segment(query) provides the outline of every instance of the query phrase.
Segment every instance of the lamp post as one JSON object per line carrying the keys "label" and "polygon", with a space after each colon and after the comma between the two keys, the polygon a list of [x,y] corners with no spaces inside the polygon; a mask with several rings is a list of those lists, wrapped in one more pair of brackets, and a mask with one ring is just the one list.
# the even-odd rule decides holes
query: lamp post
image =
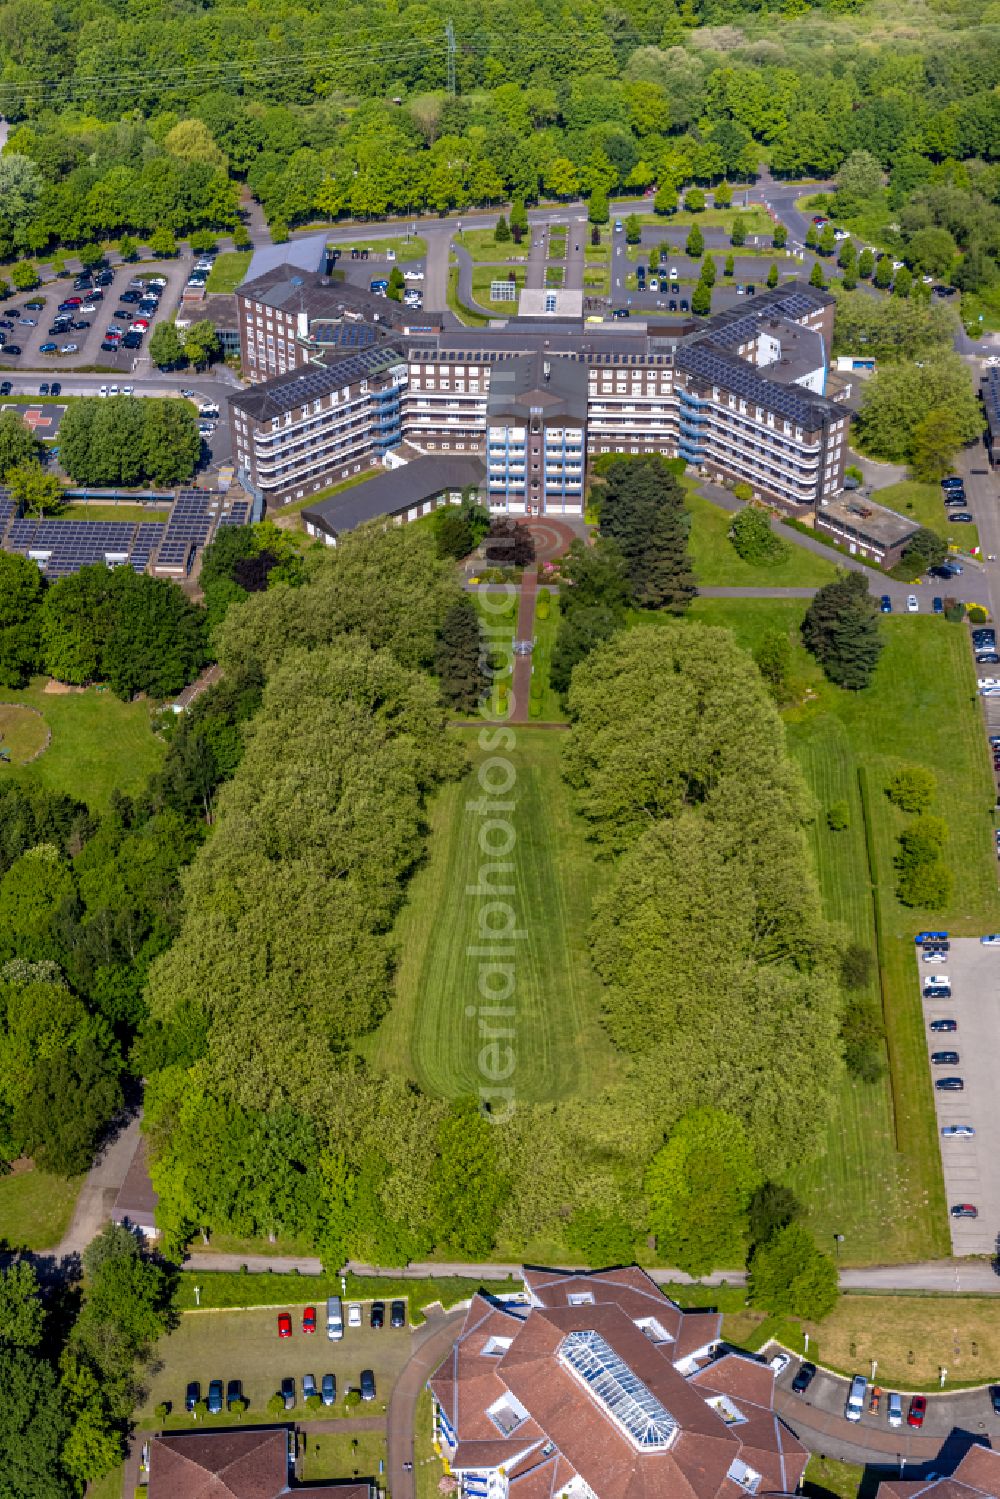
{"label": "lamp post", "polygon": [[200,1286],[196,1285],[193,1288],[194,1295],[196,1303],[196,1307],[200,1307]]}
{"label": "lamp post", "polygon": [[833,1237],[834,1237],[836,1245],[836,1253],[838,1266],[840,1261],[840,1247],[846,1237],[840,1233],[835,1233]]}

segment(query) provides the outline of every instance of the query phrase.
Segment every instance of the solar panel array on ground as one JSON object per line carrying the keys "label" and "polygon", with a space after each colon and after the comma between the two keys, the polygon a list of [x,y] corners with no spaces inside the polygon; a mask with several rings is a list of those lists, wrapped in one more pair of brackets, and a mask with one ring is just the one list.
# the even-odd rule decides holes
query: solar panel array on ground
{"label": "solar panel array on ground", "polygon": [[250,506],[248,502],[238,501],[233,503],[231,509],[219,519],[219,526],[244,525],[249,522],[250,514]]}

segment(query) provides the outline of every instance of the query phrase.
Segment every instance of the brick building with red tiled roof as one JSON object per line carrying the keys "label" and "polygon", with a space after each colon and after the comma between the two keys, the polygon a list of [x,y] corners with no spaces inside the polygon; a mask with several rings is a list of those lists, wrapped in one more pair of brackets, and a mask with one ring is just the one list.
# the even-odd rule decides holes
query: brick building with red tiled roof
{"label": "brick building with red tiled roof", "polygon": [[950,1477],[888,1480],[881,1483],[878,1490],[878,1499],[1000,1499],[1000,1454],[990,1448],[976,1445],[970,1448]]}
{"label": "brick building with red tiled roof", "polygon": [[[289,1430],[283,1426],[253,1430],[208,1430],[198,1433],[161,1434],[153,1438],[150,1445],[148,1499],[275,1499],[293,1492],[289,1484],[293,1475],[289,1454]],[[373,1499],[374,1486],[371,1482],[354,1482],[293,1489],[309,1499]]]}
{"label": "brick building with red tiled roof", "polygon": [[466,1499],[671,1499],[724,1499],[794,1492],[803,1475],[808,1453],[773,1412],[773,1372],[764,1364],[742,1355],[717,1353],[722,1318],[716,1313],[684,1312],[640,1269],[634,1268],[592,1273],[525,1271],[525,1299],[508,1304],[479,1294],[473,1301],[453,1349],[431,1379],[436,1436]]}

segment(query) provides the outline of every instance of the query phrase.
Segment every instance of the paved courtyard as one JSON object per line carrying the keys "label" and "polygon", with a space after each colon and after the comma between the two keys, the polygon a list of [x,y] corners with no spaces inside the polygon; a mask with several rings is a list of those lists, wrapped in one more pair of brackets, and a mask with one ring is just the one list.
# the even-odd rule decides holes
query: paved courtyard
{"label": "paved courtyard", "polygon": [[[996,1085],[1000,1062],[1000,947],[984,946],[976,939],[953,939],[945,965],[928,965],[920,959],[920,948],[913,946],[921,987],[928,974],[945,973],[951,979],[951,1000],[922,999],[928,1051],[955,1050],[960,1058],[958,1065],[931,1066],[931,1077],[961,1076],[965,1085],[963,1092],[934,1092],[941,1153],[948,1206],[958,1203],[974,1203],[979,1215],[976,1220],[950,1219],[953,1250],[956,1255],[994,1254],[1000,1227],[1000,1156],[995,1145],[1000,1135],[1000,1091]],[[942,1138],[941,1127],[967,1123],[977,1131],[973,1139]],[[929,1021],[952,1017],[958,1022],[957,1032],[946,1034],[930,1032]]]}

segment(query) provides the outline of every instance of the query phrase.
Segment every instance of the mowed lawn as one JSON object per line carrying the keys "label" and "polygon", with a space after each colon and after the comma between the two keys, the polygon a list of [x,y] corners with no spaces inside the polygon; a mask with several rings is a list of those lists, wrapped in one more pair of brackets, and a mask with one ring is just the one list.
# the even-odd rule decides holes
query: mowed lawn
{"label": "mowed lawn", "polygon": [[380,1470],[379,1463],[387,1464],[387,1442],[385,1432],[362,1430],[355,1432],[310,1432],[305,1435],[303,1456],[300,1469],[300,1478],[307,1482],[377,1478]]}
{"label": "mowed lawn", "polygon": [[[883,1296],[844,1294],[834,1312],[820,1324],[804,1324],[810,1335],[810,1355],[840,1371],[865,1370],[877,1358],[879,1383],[908,1390],[938,1388],[940,1368],[948,1369],[948,1386],[984,1383],[995,1379],[1000,1363],[1000,1302],[994,1296]],[[984,1415],[988,1407],[984,1391]]]}
{"label": "mowed lawn", "polygon": [[685,483],[686,503],[692,515],[689,551],[697,580],[707,586],[818,587],[833,580],[836,575],[836,564],[790,542],[788,555],[772,566],[749,563],[738,555],[728,535],[734,516],[698,493],[693,483]]}
{"label": "mowed lawn", "polygon": [[[616,1058],[599,1022],[600,986],[589,965],[587,940],[593,899],[608,875],[608,867],[597,863],[560,772],[561,731],[516,727],[516,747],[500,752],[511,761],[517,780],[507,798],[515,803],[508,819],[515,843],[507,858],[514,869],[501,877],[514,891],[507,897],[520,935],[514,939],[512,1017],[498,1023],[511,1028],[515,1068],[507,1083],[525,1100],[560,1099],[585,1090],[590,1095],[615,1078]],[[466,806],[482,794],[475,767],[487,757],[477,746],[478,731],[462,731],[474,764],[463,781],[446,786],[432,804],[429,856],[415,877],[397,926],[399,961],[394,1008],[364,1048],[374,1066],[415,1078],[424,1090],[447,1098],[477,1093],[484,1081],[478,1060],[492,1020],[478,1011],[489,1007],[476,988],[483,960],[468,951],[482,944],[480,924],[493,920],[487,909],[491,896],[475,894],[491,862],[478,846],[483,817]]]}
{"label": "mowed lawn", "polygon": [[939,485],[912,480],[904,480],[876,492],[875,497],[878,502],[914,519],[921,525],[934,531],[956,549],[970,551],[979,544],[978,530],[974,524],[950,523],[942,489]]}
{"label": "mowed lawn", "polygon": [[[785,714],[790,744],[817,798],[818,817],[811,830],[827,913],[857,940],[873,946],[873,923],[858,785],[858,767],[867,770],[876,862],[876,893],[882,922],[884,996],[893,1086],[845,1083],[823,1156],[792,1173],[791,1184],[806,1202],[819,1241],[831,1245],[834,1233],[844,1233],[844,1263],[907,1260],[949,1253],[949,1237],[918,983],[913,961],[913,932],[931,924],[968,936],[1000,928],[1000,903],[993,843],[993,787],[968,644],[962,628],[929,616],[884,619],[886,647],[872,688],[849,694],[827,684],[802,646],[797,632],[805,607],[801,602],[699,599],[692,617],[729,626],[749,648],[767,629],[786,629],[795,646],[795,668],[811,696]],[[931,768],[939,785],[934,811],[947,821],[950,836],[945,853],[955,875],[955,895],[948,911],[908,910],[894,898],[895,839],[907,820],[889,804],[883,790],[892,771],[908,763]],[[852,827],[835,835],[825,826],[825,812],[836,799],[849,802]]]}
{"label": "mowed lawn", "polygon": [[[306,1336],[300,1328],[305,1302],[267,1309],[184,1312],[176,1329],[158,1341],[153,1372],[147,1375],[145,1397],[136,1410],[138,1423],[145,1428],[158,1425],[154,1411],[161,1402],[171,1405],[167,1427],[186,1429],[195,1424],[183,1409],[187,1382],[198,1380],[204,1400],[210,1380],[242,1379],[244,1396],[250,1404],[242,1420],[249,1424],[288,1419],[291,1413],[271,1417],[266,1406],[286,1376],[296,1378],[295,1420],[309,1419],[302,1396],[302,1375],[312,1373],[318,1386],[325,1372],[336,1375],[337,1404],[320,1412],[323,1417],[384,1417],[391,1387],[413,1351],[410,1331],[386,1328],[373,1332],[367,1324],[359,1329],[346,1329],[343,1341],[330,1342],[325,1335],[325,1305],[317,1299],[317,1332]],[[349,1388],[358,1389],[361,1370],[370,1367],[375,1374],[376,1400],[351,1407],[345,1406],[344,1396]],[[277,1331],[278,1310],[289,1310],[294,1334],[288,1339],[279,1339]],[[240,1417],[226,1413],[204,1420],[207,1425],[239,1425]]]}
{"label": "mowed lawn", "polygon": [[18,1170],[0,1178],[0,1239],[14,1247],[41,1250],[52,1248],[62,1239],[69,1225],[83,1178],[61,1179],[30,1167],[25,1170]]}
{"label": "mowed lawn", "polygon": [[0,776],[32,781],[48,789],[81,798],[97,811],[106,808],[115,787],[127,793],[137,793],[162,759],[163,747],[150,728],[150,706],[147,702],[123,703],[108,690],[90,689],[57,693],[44,692],[46,678],[36,678],[25,690],[0,689],[0,701],[30,705],[41,711],[52,733],[51,743],[39,759],[22,768],[0,766]]}

